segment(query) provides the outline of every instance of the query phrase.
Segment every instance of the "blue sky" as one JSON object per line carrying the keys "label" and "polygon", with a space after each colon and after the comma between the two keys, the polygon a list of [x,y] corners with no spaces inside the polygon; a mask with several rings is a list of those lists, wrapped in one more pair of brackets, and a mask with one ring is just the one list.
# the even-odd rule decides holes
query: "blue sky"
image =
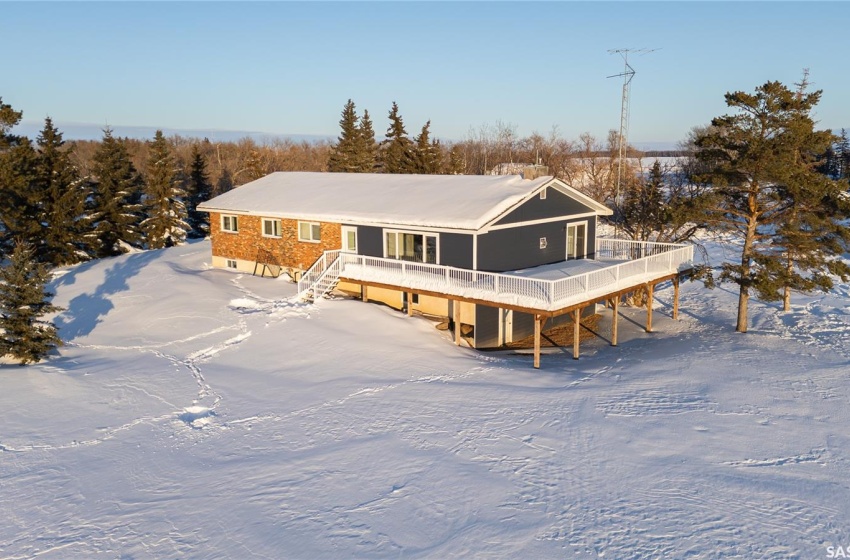
{"label": "blue sky", "polygon": [[411,136],[430,118],[433,134],[446,139],[462,139],[474,128],[499,121],[515,125],[519,135],[549,131],[554,124],[567,139],[588,131],[600,137],[619,125],[621,80],[605,77],[623,71],[622,59],[608,49],[652,47],[656,52],[629,58],[637,73],[632,84],[630,141],[676,143],[693,127],[727,111],[722,97],[727,90],[750,90],[769,79],[791,84],[809,67],[814,87],[825,91],[815,113],[822,127],[850,127],[850,74],[846,60],[846,38],[850,23],[850,3],[757,2],[753,3],[695,2],[452,2],[170,3],[63,3],[3,2],[0,29],[8,55],[0,63],[0,96],[34,122],[50,115],[58,123],[249,131],[283,134],[337,135],[341,108],[348,98],[371,112],[377,133],[385,131],[390,103],[397,101]]}

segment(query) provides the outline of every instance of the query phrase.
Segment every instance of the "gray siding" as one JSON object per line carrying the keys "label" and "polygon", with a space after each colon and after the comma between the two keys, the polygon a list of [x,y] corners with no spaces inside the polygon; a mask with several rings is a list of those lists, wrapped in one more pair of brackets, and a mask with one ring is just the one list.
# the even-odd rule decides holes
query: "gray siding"
{"label": "gray siding", "polygon": [[534,316],[530,314],[516,311],[513,314],[512,325],[513,323],[513,333],[512,340],[517,341],[521,340],[521,339],[534,334]]}
{"label": "gray siding", "polygon": [[475,314],[475,321],[474,340],[476,348],[490,348],[499,346],[499,315],[500,311],[498,308],[481,305],[476,305]]}
{"label": "gray siding", "polygon": [[[566,257],[566,224],[587,220],[588,252],[587,258],[593,258],[595,249],[596,219],[592,217],[513,227],[494,231],[478,236],[478,269],[483,271],[500,272],[528,268],[563,261]],[[540,249],[540,241],[542,237],[546,237],[546,248]]]}
{"label": "gray siding", "polygon": [[356,226],[358,238],[358,254],[367,256],[378,257],[383,257],[383,245],[382,228],[370,226]]}
{"label": "gray siding", "polygon": [[[438,233],[439,239],[440,264],[455,267],[473,269],[473,234]],[[356,226],[358,235],[358,254],[369,256],[384,257],[384,249],[383,228],[374,226],[361,226]],[[394,229],[402,229],[415,232],[420,230],[413,228],[398,227]],[[436,234],[427,233],[431,236]]]}
{"label": "gray siding", "polygon": [[469,269],[473,269],[473,236],[467,234],[445,233],[439,233],[439,244],[440,260],[439,264],[453,267]]}
{"label": "gray siding", "polygon": [[[566,252],[566,235],[564,231],[565,222],[553,222],[492,231],[478,237],[478,270],[498,272],[527,268],[564,260]],[[541,249],[539,240],[546,237],[546,247]]]}
{"label": "gray siding", "polygon": [[541,200],[539,195],[533,197],[498,221],[495,225],[500,225],[551,218],[594,212],[593,209],[570,197],[553,187],[546,187],[547,195],[546,199]]}

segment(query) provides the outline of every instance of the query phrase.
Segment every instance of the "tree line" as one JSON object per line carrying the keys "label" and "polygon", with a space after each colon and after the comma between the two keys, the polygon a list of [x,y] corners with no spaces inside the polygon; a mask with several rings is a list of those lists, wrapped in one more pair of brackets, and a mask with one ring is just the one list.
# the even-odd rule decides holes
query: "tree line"
{"label": "tree line", "polygon": [[335,143],[277,141],[260,146],[249,139],[225,143],[163,136],[159,130],[151,141],[115,138],[108,128],[100,141],[65,142],[49,117],[35,141],[10,133],[23,114],[0,101],[0,261],[7,261],[0,272],[0,354],[11,354],[24,361],[37,361],[60,342],[52,325],[38,318],[56,310],[45,287],[51,267],[121,254],[132,248],[157,249],[208,234],[207,214],[196,212],[198,203],[274,171],[325,171],[355,173],[475,174],[513,172],[529,163],[545,165],[553,175],[614,210],[613,222],[621,234],[635,240],[665,242],[691,241],[701,229],[731,235],[739,248],[737,259],[724,261],[716,271],[698,266],[699,276],[710,286],[717,282],[734,282],[740,291],[736,330],[746,332],[748,303],[751,293],[766,301],[782,301],[784,310],[790,309],[790,291],[830,290],[835,278],[850,279],[850,268],[841,257],[850,250],[848,181],[850,177],[850,148],[845,130],[838,136],[815,128],[811,113],[823,92],[808,92],[807,73],[794,90],[778,82],[768,82],[751,93],[741,91],[726,93],[726,104],[734,111],[693,130],[679,146],[677,164],[666,167],[656,160],[649,170],[642,169],[640,152],[629,146],[624,161],[618,161],[619,137],[612,130],[604,142],[584,133],[574,142],[561,137],[555,127],[546,135],[517,136],[516,126],[500,122],[471,129],[466,140],[446,144],[432,137],[430,120],[410,139],[397,103],[392,104],[383,141],[377,141],[369,111],[359,114],[350,98],[342,109],[339,136]]}
{"label": "tree line", "polygon": [[114,137],[108,128],[91,158],[89,173],[82,173],[73,160],[73,148],[66,146],[61,133],[48,117],[35,142],[26,137],[11,134],[11,129],[22,119],[22,114],[0,100],[0,261],[7,260],[0,273],[0,355],[11,354],[23,362],[36,361],[60,342],[54,326],[39,319],[44,313],[58,310],[46,303],[52,295],[44,289],[51,267],[73,264],[90,259],[119,255],[133,248],[158,249],[182,242],[187,236],[202,237],[208,233],[208,215],[196,211],[197,204],[210,198],[212,191],[203,154],[195,147],[188,169],[177,165],[171,146],[160,130],[148,144],[148,156],[140,171],[133,163],[123,140]]}

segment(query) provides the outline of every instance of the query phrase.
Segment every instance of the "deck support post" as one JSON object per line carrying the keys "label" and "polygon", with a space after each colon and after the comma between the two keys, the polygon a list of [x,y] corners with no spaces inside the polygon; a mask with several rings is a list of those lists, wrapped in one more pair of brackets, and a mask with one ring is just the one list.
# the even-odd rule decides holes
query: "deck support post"
{"label": "deck support post", "polygon": [[653,300],[654,284],[647,284],[647,300],[646,307],[647,305],[646,326],[645,331],[648,333],[652,332],[652,322]]}
{"label": "deck support post", "polygon": [[579,359],[580,335],[581,318],[581,314],[582,310],[580,308],[573,311],[573,321],[574,325],[573,334],[573,359]]}
{"label": "deck support post", "polygon": [[672,279],[674,290],[674,295],[672,317],[674,320],[678,320],[679,304],[679,287],[680,279],[678,275]]}
{"label": "deck support post", "polygon": [[413,301],[413,296],[412,292],[408,292],[407,295],[407,315],[412,317],[413,313],[413,307],[412,309]]}
{"label": "deck support post", "polygon": [[534,368],[539,369],[540,365],[540,357],[541,339],[542,325],[543,319],[541,315],[534,315]]}
{"label": "deck support post", "polygon": [[612,301],[612,308],[613,312],[612,317],[612,333],[611,346],[617,346],[618,332],[618,322],[619,306],[620,296],[615,296]]}
{"label": "deck support post", "polygon": [[369,301],[368,300],[368,288],[365,284],[361,284],[361,298],[364,303]]}
{"label": "deck support post", "polygon": [[461,334],[460,311],[460,302],[456,300],[452,300],[454,326],[455,332],[454,331],[455,344],[459,346],[461,342]]}

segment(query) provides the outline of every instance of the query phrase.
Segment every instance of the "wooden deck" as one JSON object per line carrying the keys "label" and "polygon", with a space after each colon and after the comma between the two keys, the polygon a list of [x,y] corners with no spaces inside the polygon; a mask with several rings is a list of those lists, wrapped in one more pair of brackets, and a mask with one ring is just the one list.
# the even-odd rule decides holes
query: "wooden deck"
{"label": "wooden deck", "polygon": [[[550,270],[536,278],[534,269],[509,273],[494,273],[330,251],[306,273],[299,283],[299,293],[306,293],[313,289],[313,297],[323,293],[339,280],[361,285],[367,292],[369,287],[381,288],[516,311],[531,314],[535,319],[535,336],[534,367],[540,367],[540,335],[543,323],[548,318],[571,313],[574,327],[573,358],[578,359],[579,353],[581,309],[598,302],[606,301],[615,309],[611,340],[613,346],[617,344],[617,313],[620,299],[623,294],[645,289],[648,295],[646,330],[652,331],[652,300],[656,284],[672,280],[674,285],[674,319],[678,313],[679,279],[693,269],[693,245],[648,243],[598,238],[595,256],[599,266],[578,274],[552,278]],[[455,317],[455,342],[460,345],[459,319]],[[454,305],[456,314],[460,306]]]}

